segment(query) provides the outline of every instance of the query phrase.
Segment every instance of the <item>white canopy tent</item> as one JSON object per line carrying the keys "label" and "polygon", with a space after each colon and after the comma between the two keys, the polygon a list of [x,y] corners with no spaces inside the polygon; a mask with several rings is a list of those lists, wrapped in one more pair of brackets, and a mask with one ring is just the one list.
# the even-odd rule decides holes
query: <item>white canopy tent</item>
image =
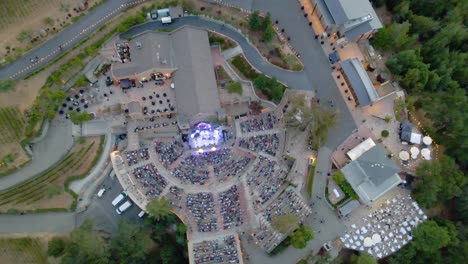
{"label": "white canopy tent", "polygon": [[347,152],[347,156],[352,160],[356,160],[358,158],[364,153],[376,145],[374,141],[370,138],[368,138],[359,144],[351,150]]}
{"label": "white canopy tent", "polygon": [[421,144],[422,135],[417,133],[411,133],[410,142],[410,143],[417,144]]}

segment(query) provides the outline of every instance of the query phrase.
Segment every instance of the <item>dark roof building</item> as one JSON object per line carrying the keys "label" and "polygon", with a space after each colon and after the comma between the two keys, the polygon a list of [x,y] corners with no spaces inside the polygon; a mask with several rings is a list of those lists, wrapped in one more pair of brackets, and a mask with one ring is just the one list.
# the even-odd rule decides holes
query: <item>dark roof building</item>
{"label": "dark roof building", "polygon": [[351,41],[364,37],[368,37],[374,33],[377,29],[382,28],[382,24],[375,12],[369,0],[310,0],[315,12],[319,18],[324,29],[328,33],[333,33],[337,32],[340,36],[346,38],[346,40]]}
{"label": "dark roof building", "polygon": [[388,157],[388,153],[382,144],[377,144],[352,161],[341,170],[345,177],[359,197],[362,203],[366,204],[370,204],[376,200],[397,185],[403,181],[398,174],[401,170],[394,160]]}
{"label": "dark roof building", "polygon": [[350,88],[353,95],[356,100],[357,104],[363,107],[371,105],[375,101],[379,100],[379,96],[372,82],[362,64],[357,57],[355,57],[350,59],[340,62],[341,72],[344,76],[347,83]]}

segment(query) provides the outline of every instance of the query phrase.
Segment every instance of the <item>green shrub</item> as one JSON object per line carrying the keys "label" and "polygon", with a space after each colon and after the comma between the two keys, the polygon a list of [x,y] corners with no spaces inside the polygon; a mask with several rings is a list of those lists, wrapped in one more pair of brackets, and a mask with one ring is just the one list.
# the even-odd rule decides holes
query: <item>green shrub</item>
{"label": "green shrub", "polygon": [[236,68],[238,70],[248,79],[251,80],[253,80],[259,76],[258,72],[250,66],[250,64],[246,61],[244,57],[240,55],[238,55],[233,58],[231,62]]}
{"label": "green shrub", "polygon": [[63,238],[55,237],[48,242],[48,247],[47,252],[48,256],[59,257],[63,254],[66,246],[66,242]]}
{"label": "green shrub", "polygon": [[381,136],[384,137],[384,138],[389,136],[389,131],[385,130],[384,129],[381,133]]}
{"label": "green shrub", "polygon": [[359,198],[355,192],[354,191],[352,187],[346,180],[343,174],[344,173],[339,172],[335,172],[332,177],[336,184],[340,186],[340,187],[346,195],[350,197],[354,200],[358,200]]}

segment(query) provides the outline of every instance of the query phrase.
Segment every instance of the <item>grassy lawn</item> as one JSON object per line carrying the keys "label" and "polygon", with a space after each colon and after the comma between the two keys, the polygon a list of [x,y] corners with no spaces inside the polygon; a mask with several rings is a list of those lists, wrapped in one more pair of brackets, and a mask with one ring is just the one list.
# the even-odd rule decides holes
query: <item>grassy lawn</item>
{"label": "grassy lawn", "polygon": [[37,177],[33,178],[10,189],[0,192],[0,212],[28,211],[58,209],[65,211],[72,207],[75,199],[75,195],[68,192],[66,187],[69,183],[71,179],[77,179],[79,175],[86,174],[96,163],[102,151],[103,138],[95,137],[86,138],[85,144],[76,144],[68,155],[52,168]]}
{"label": "grassy lawn", "polygon": [[0,263],[24,263],[45,264],[49,263],[47,253],[47,241],[37,238],[33,238],[27,237],[25,238],[4,238],[0,239]]}
{"label": "grassy lawn", "polygon": [[[335,182],[343,191],[346,195],[347,197],[351,197],[354,200],[359,200],[359,198],[357,194],[356,194],[351,186],[346,180],[341,172],[337,172],[333,174],[332,177]],[[345,198],[344,201],[346,198],[345,196]]]}
{"label": "grassy lawn", "polygon": [[243,92],[241,83],[239,82],[231,82],[227,87],[227,91],[232,94],[232,93],[236,93],[237,94],[242,95]]}

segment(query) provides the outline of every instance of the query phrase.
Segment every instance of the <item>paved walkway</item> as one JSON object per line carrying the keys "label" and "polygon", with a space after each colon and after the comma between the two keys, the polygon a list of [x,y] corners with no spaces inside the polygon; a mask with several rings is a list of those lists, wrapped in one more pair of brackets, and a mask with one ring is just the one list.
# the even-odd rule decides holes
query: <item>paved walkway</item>
{"label": "paved walkway", "polygon": [[42,140],[32,145],[33,156],[31,162],[19,170],[11,174],[0,179],[0,191],[10,188],[20,183],[36,176],[48,169],[52,167],[65,156],[68,151],[73,147],[74,140],[71,134],[71,123],[54,119],[49,126],[48,133],[44,136]]}
{"label": "paved walkway", "polygon": [[36,214],[15,215],[5,214],[0,214],[0,234],[27,233],[68,233],[75,228],[75,213],[38,213]]}

